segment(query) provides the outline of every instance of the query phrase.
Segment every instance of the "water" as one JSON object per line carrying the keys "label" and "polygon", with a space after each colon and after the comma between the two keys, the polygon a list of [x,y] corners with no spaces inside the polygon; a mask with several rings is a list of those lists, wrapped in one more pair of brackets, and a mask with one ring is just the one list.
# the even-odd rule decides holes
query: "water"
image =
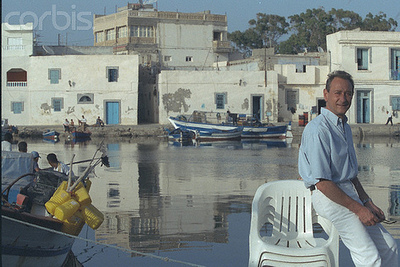
{"label": "water", "polygon": [[[194,147],[178,147],[161,140],[150,139],[138,140],[106,140],[111,168],[98,167],[92,181],[91,197],[95,206],[105,214],[105,220],[101,227],[95,231],[85,226],[80,234],[81,238],[95,240],[99,243],[76,240],[73,251],[80,262],[87,266],[184,266],[188,263],[206,266],[248,266],[248,237],[250,225],[251,202],[257,188],[265,182],[282,179],[297,179],[297,157],[299,145],[297,140],[290,144],[283,142],[221,142]],[[398,139],[357,140],[356,149],[360,167],[359,177],[366,190],[377,205],[380,206],[390,220],[398,220],[400,212],[399,206],[400,192],[400,143]],[[100,140],[95,139],[89,142],[77,144],[60,142],[52,145],[39,140],[28,140],[28,151],[37,150],[42,156],[39,162],[41,169],[49,166],[45,159],[46,154],[54,152],[63,162],[69,162],[74,153],[77,161],[91,158]],[[340,261],[342,266],[351,266],[348,252],[340,245]],[[400,222],[386,226],[400,244]],[[85,163],[74,167],[75,174],[81,174],[85,167]],[[100,244],[114,245],[129,252],[106,246]],[[147,253],[155,257],[141,255],[135,252]],[[161,260],[167,258],[178,262]]]}

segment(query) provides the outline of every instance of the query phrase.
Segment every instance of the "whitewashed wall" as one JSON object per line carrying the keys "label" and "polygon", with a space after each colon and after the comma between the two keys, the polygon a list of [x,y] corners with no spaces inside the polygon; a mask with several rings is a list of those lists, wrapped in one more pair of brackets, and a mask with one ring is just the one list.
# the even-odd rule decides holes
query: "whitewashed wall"
{"label": "whitewashed wall", "polygon": [[[2,79],[2,118],[9,118],[10,124],[23,125],[51,125],[62,124],[66,118],[76,120],[84,114],[90,124],[94,124],[97,116],[105,117],[105,101],[120,101],[120,125],[137,125],[138,85],[138,55],[123,55],[119,56],[109,55],[79,55],[53,56],[41,56],[9,58],[3,59],[2,77],[6,77],[6,72],[11,68],[16,67],[26,69],[28,77],[27,87],[6,87],[6,79]],[[118,82],[108,82],[106,75],[107,66],[119,67],[119,73]],[[48,73],[49,68],[61,68],[61,78],[58,84],[50,84]],[[12,101],[24,101],[24,111],[20,114],[13,114],[10,106]],[[90,94],[94,95],[93,104],[78,104],[78,94]],[[53,97],[64,98],[63,109],[58,112],[53,109],[51,101]]]}
{"label": "whitewashed wall", "polygon": [[[159,121],[162,124],[168,124],[168,117],[183,114],[190,114],[194,111],[218,112],[223,113],[229,109],[232,113],[252,114],[251,100],[253,95],[258,95],[263,96],[263,118],[265,121],[267,112],[271,112],[269,119],[271,123],[277,120],[278,83],[277,75],[274,71],[268,72],[267,81],[267,87],[264,86],[264,81],[265,73],[262,71],[254,71],[250,72],[244,71],[162,71],[159,77],[159,81],[160,105],[159,110],[160,114]],[[223,93],[227,92],[227,102],[224,110],[216,109],[215,97],[215,93]]]}

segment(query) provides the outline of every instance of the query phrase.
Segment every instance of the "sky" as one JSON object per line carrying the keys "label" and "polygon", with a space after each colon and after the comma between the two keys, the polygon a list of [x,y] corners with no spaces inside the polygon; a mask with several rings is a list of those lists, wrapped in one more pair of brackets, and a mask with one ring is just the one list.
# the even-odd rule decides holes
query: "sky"
{"label": "sky", "polygon": [[[7,22],[11,24],[23,24],[29,22],[33,22],[41,44],[52,45],[57,45],[59,35],[61,44],[76,45],[93,45],[93,14],[114,14],[117,7],[127,6],[128,0],[90,0],[76,1],[66,0],[62,1],[48,0],[2,0],[2,22]],[[400,31],[400,0],[338,0],[334,1],[316,0],[196,0],[147,0],[143,2],[154,2],[159,11],[198,12],[210,10],[212,14],[226,14],[228,18],[228,33],[238,30],[243,31],[249,27],[248,21],[256,18],[256,13],[272,14],[287,17],[304,12],[308,9],[323,7],[327,12],[333,8],[353,11],[357,13],[363,18],[370,12],[375,15],[382,11],[389,18],[396,19],[399,25],[395,31]],[[132,0],[131,3],[137,3],[139,0]]]}

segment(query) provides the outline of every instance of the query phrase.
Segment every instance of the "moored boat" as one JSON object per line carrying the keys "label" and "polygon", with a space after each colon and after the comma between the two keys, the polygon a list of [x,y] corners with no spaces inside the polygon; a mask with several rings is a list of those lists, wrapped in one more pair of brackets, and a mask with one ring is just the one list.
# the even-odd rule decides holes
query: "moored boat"
{"label": "moored boat", "polygon": [[[169,120],[174,127],[193,131],[197,131],[201,133],[211,133],[217,131],[225,132],[228,131],[236,131],[241,130],[242,132],[239,138],[289,138],[293,137],[291,130],[291,124],[279,126],[260,124],[262,123],[252,123],[254,122],[245,123],[241,122],[241,125],[234,125],[233,123],[225,122],[215,123],[211,123],[207,122],[207,115],[197,116],[196,122],[192,120],[193,115],[188,119],[183,116],[173,117],[169,117]],[[197,114],[200,112],[196,112]]]}
{"label": "moored boat", "polygon": [[87,131],[74,130],[71,132],[73,139],[90,139],[91,133],[90,131],[86,130]]}
{"label": "moored boat", "polygon": [[43,134],[42,133],[44,139],[57,140],[59,137],[60,133],[54,130],[46,130],[48,131],[44,131]]}
{"label": "moored boat", "polygon": [[[102,215],[91,203],[88,193],[91,182],[85,179],[99,163],[109,166],[107,157],[103,154],[101,158],[93,157],[85,171],[78,179],[71,179],[62,173],[51,170],[41,170],[33,175],[33,158],[31,154],[11,151],[2,151],[2,186],[6,187],[2,191],[1,231],[2,261],[2,266],[63,266],[74,242],[74,236],[78,235],[85,223],[94,229],[102,223]],[[18,187],[23,186],[19,193],[14,201],[9,196],[13,186]],[[77,210],[72,210],[68,204],[76,201]],[[30,180],[26,183],[20,183],[27,178]],[[52,211],[48,207],[54,207]]]}

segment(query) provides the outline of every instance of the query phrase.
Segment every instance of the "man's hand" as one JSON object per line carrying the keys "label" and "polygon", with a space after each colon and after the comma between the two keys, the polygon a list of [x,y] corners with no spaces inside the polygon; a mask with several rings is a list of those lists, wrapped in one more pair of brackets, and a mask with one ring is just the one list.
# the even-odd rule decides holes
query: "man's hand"
{"label": "man's hand", "polygon": [[381,220],[370,208],[364,207],[360,207],[355,213],[359,218],[362,223],[367,226],[371,226],[375,225],[380,222],[381,222]]}
{"label": "man's hand", "polygon": [[365,202],[365,207],[366,207],[379,219],[379,223],[385,220],[385,216],[383,211],[372,202],[372,200],[371,200],[366,203]]}

